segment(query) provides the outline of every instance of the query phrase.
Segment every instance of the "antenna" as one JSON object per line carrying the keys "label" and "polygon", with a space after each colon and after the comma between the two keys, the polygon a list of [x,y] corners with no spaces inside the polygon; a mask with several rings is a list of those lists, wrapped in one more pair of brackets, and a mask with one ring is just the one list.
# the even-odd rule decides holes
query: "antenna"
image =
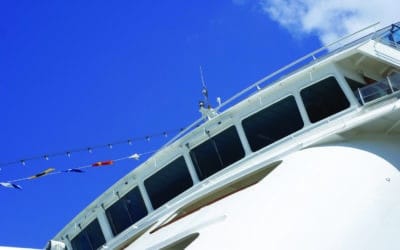
{"label": "antenna", "polygon": [[208,92],[205,82],[203,74],[202,66],[200,66],[200,75],[202,83],[202,94],[204,98],[204,105],[207,107],[209,105],[208,100]]}
{"label": "antenna", "polygon": [[202,67],[200,65],[200,73],[202,85],[202,94],[204,98],[204,101],[200,101],[199,104],[200,112],[202,115],[203,119],[208,120],[210,120],[217,115],[217,113],[211,106],[208,101],[208,91],[205,82],[204,78],[203,73]]}

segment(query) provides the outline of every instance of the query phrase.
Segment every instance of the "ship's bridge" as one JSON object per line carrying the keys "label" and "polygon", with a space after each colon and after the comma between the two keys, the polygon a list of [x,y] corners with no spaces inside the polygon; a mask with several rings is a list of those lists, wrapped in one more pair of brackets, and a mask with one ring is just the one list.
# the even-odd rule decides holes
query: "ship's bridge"
{"label": "ship's bridge", "polygon": [[[114,185],[85,209],[53,239],[62,242],[70,249],[96,249],[100,248],[121,249],[133,243],[145,234],[153,234],[177,220],[199,209],[258,182],[280,164],[280,159],[289,153],[325,142],[343,132],[355,130],[362,123],[377,119],[381,116],[387,115],[386,123],[382,125],[389,134],[396,135],[400,133],[397,115],[391,113],[397,106],[400,90],[400,31],[399,24],[395,24],[341,46],[325,47],[306,56],[262,79],[216,108],[219,114],[207,121],[200,119],[174,139],[153,156]],[[385,109],[385,105],[393,105]]]}

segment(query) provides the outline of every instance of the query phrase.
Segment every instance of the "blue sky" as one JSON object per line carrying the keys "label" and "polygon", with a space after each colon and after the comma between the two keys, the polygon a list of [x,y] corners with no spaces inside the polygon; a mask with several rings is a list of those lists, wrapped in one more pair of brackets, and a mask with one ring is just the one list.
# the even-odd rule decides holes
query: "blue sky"
{"label": "blue sky", "polygon": [[[198,110],[198,101],[202,98],[199,66],[202,65],[212,104],[218,96],[225,100],[251,83],[320,46],[319,38],[311,33],[293,36],[291,30],[272,20],[259,1],[227,1],[138,1],[29,1],[1,1],[0,6],[0,146],[0,164],[12,161],[99,145],[130,138],[139,138],[131,144],[115,145],[112,149],[104,148],[96,149],[91,152],[72,153],[71,158],[64,155],[29,161],[24,166],[20,164],[1,166],[0,182],[12,180],[33,175],[51,167],[60,170],[86,165],[96,161],[114,159],[132,154],[155,150],[170,138],[156,137],[147,142],[144,136],[184,127],[200,117]],[[141,163],[144,159],[137,161],[122,161],[112,166],[89,170],[82,174],[73,173],[53,175],[31,180],[19,182],[24,190],[17,190],[0,187],[0,218],[1,224],[0,245],[8,245],[41,248],[79,212],[116,181]]]}

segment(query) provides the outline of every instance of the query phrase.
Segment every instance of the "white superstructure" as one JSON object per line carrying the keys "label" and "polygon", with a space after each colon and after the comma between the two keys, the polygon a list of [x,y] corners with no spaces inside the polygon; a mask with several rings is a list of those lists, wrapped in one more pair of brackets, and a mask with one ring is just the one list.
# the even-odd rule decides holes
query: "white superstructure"
{"label": "white superstructure", "polygon": [[318,50],[255,83],[215,109],[214,115],[205,121],[202,117],[140,166],[116,183],[78,215],[54,237],[49,249],[279,249],[399,249],[400,207],[400,99],[400,28],[397,23],[340,46],[339,43]]}

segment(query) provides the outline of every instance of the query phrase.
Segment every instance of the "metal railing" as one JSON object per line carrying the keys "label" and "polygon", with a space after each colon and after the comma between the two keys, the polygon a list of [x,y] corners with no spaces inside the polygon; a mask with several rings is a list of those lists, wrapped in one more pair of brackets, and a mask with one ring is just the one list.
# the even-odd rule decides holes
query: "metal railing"
{"label": "metal railing", "polygon": [[[345,50],[351,47],[365,43],[371,40],[375,40],[386,44],[386,40],[391,40],[387,37],[393,32],[392,30],[394,26],[399,27],[400,23],[397,23],[378,30],[376,28],[379,23],[375,23],[352,34],[346,36],[332,43],[322,47],[298,59],[254,83],[233,96],[214,109],[221,112],[223,108],[229,107],[250,95],[252,95],[257,92],[262,88],[273,85],[276,82],[283,77],[288,76],[306,67],[308,67],[329,56]],[[204,119],[200,118],[187,127],[163,146],[163,148],[169,145],[186,134],[194,128],[201,125],[204,121]],[[370,29],[376,29],[372,31],[372,33]],[[365,35],[366,31],[369,34]],[[395,31],[397,35],[397,29]]]}
{"label": "metal railing", "polygon": [[400,93],[400,73],[396,72],[386,77],[386,79],[367,85],[354,91],[355,96],[356,96],[361,104],[365,104],[376,100],[380,100],[386,98],[384,97],[390,96],[396,93]]}
{"label": "metal railing", "polygon": [[400,50],[400,23],[395,23],[397,24],[393,24],[387,28],[383,34],[376,39],[375,40],[389,46],[394,48],[398,50]]}

